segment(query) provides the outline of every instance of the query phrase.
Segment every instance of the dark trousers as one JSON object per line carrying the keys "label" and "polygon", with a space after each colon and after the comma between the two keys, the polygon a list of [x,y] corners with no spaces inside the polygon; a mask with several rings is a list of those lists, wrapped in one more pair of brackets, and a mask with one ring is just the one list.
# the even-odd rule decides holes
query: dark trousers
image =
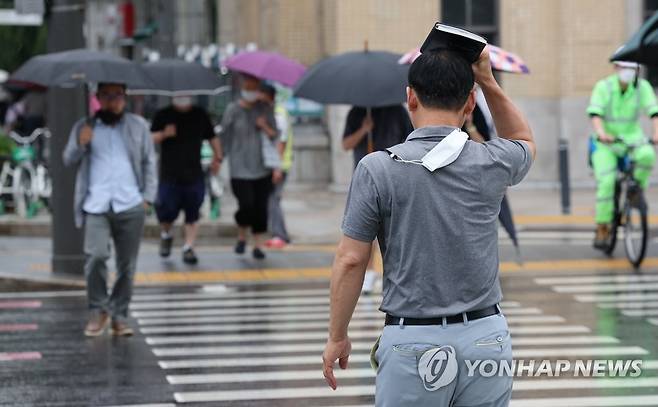
{"label": "dark trousers", "polygon": [[261,234],[267,232],[268,214],[268,201],[272,186],[271,176],[255,180],[231,179],[231,185],[233,193],[238,201],[238,210],[235,215],[235,219],[238,226],[248,228],[249,226],[254,234]]}
{"label": "dark trousers", "polygon": [[[115,319],[127,318],[132,292],[133,280],[137,262],[137,258],[145,219],[144,205],[140,204],[134,208],[118,213],[111,211],[104,214],[86,214],[84,245],[84,251],[86,256],[85,269],[89,307],[93,310],[105,310]],[[113,241],[115,250],[117,275],[110,294],[107,285],[108,275],[106,263],[110,256],[110,249],[111,241]]]}

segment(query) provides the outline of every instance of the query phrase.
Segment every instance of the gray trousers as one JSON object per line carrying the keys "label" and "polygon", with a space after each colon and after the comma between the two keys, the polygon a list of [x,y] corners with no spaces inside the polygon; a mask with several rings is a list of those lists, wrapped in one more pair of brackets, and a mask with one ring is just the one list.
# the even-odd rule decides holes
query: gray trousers
{"label": "gray trousers", "polygon": [[[480,375],[478,369],[473,369],[476,374],[469,376],[466,361],[487,360],[497,361],[506,360],[511,364],[512,358],[511,340],[506,320],[502,314],[467,322],[442,326],[386,326],[382,334],[374,357],[379,365],[376,380],[376,396],[375,401],[377,407],[453,407],[463,406],[478,407],[504,407],[508,406],[512,390],[512,377],[508,375],[485,377]],[[451,353],[456,371],[455,377],[449,374],[447,353]],[[433,358],[434,349],[441,347],[444,353]],[[442,381],[444,386],[432,391],[427,389]],[[418,370],[424,370],[422,378]],[[429,365],[429,370],[421,368]]]}
{"label": "gray trousers", "polygon": [[[86,214],[84,246],[85,257],[85,271],[89,309],[94,310],[103,310],[111,314],[113,319],[119,319],[127,317],[129,304],[132,294],[133,281],[145,217],[145,210],[142,204],[136,207],[120,213],[108,212],[104,214]],[[107,281],[108,277],[107,264],[111,250],[111,240],[114,244],[117,275],[112,291],[108,293]]]}
{"label": "gray trousers", "polygon": [[281,206],[281,202],[284,185],[287,179],[288,174],[284,171],[282,181],[275,185],[269,197],[268,208],[268,214],[270,225],[270,231],[273,237],[278,237],[287,242],[290,241],[288,233],[286,228],[284,215]]}

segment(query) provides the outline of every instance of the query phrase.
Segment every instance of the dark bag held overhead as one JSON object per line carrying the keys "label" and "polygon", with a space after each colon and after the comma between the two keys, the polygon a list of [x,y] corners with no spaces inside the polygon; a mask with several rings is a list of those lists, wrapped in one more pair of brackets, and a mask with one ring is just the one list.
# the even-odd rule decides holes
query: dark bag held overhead
{"label": "dark bag held overhead", "polygon": [[479,57],[482,51],[487,44],[487,40],[480,36],[471,32],[458,28],[442,24],[437,22],[432,29],[420,49],[421,53],[436,51],[443,49],[450,49],[463,55],[470,63],[474,63]]}

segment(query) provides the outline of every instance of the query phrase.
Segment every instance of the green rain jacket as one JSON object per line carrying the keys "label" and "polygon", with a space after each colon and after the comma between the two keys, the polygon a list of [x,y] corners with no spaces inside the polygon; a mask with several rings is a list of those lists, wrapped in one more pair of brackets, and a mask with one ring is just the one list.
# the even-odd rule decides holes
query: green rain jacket
{"label": "green rain jacket", "polygon": [[630,84],[626,91],[622,92],[618,76],[614,74],[596,83],[593,91],[587,113],[591,116],[600,116],[604,122],[604,128],[607,133],[629,142],[644,136],[639,120],[641,111],[644,110],[648,116],[652,117],[658,114],[658,105],[653,88],[646,79],[638,79],[636,84]]}

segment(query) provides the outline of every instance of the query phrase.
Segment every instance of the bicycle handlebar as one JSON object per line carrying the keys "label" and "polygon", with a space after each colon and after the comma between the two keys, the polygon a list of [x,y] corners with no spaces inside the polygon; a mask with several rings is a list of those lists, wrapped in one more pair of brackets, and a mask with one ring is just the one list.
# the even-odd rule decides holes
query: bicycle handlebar
{"label": "bicycle handlebar", "polygon": [[20,144],[30,144],[32,143],[41,136],[48,138],[52,137],[51,136],[51,131],[47,128],[37,128],[28,136],[22,136],[14,131],[13,130],[9,132],[9,136],[15,141]]}

